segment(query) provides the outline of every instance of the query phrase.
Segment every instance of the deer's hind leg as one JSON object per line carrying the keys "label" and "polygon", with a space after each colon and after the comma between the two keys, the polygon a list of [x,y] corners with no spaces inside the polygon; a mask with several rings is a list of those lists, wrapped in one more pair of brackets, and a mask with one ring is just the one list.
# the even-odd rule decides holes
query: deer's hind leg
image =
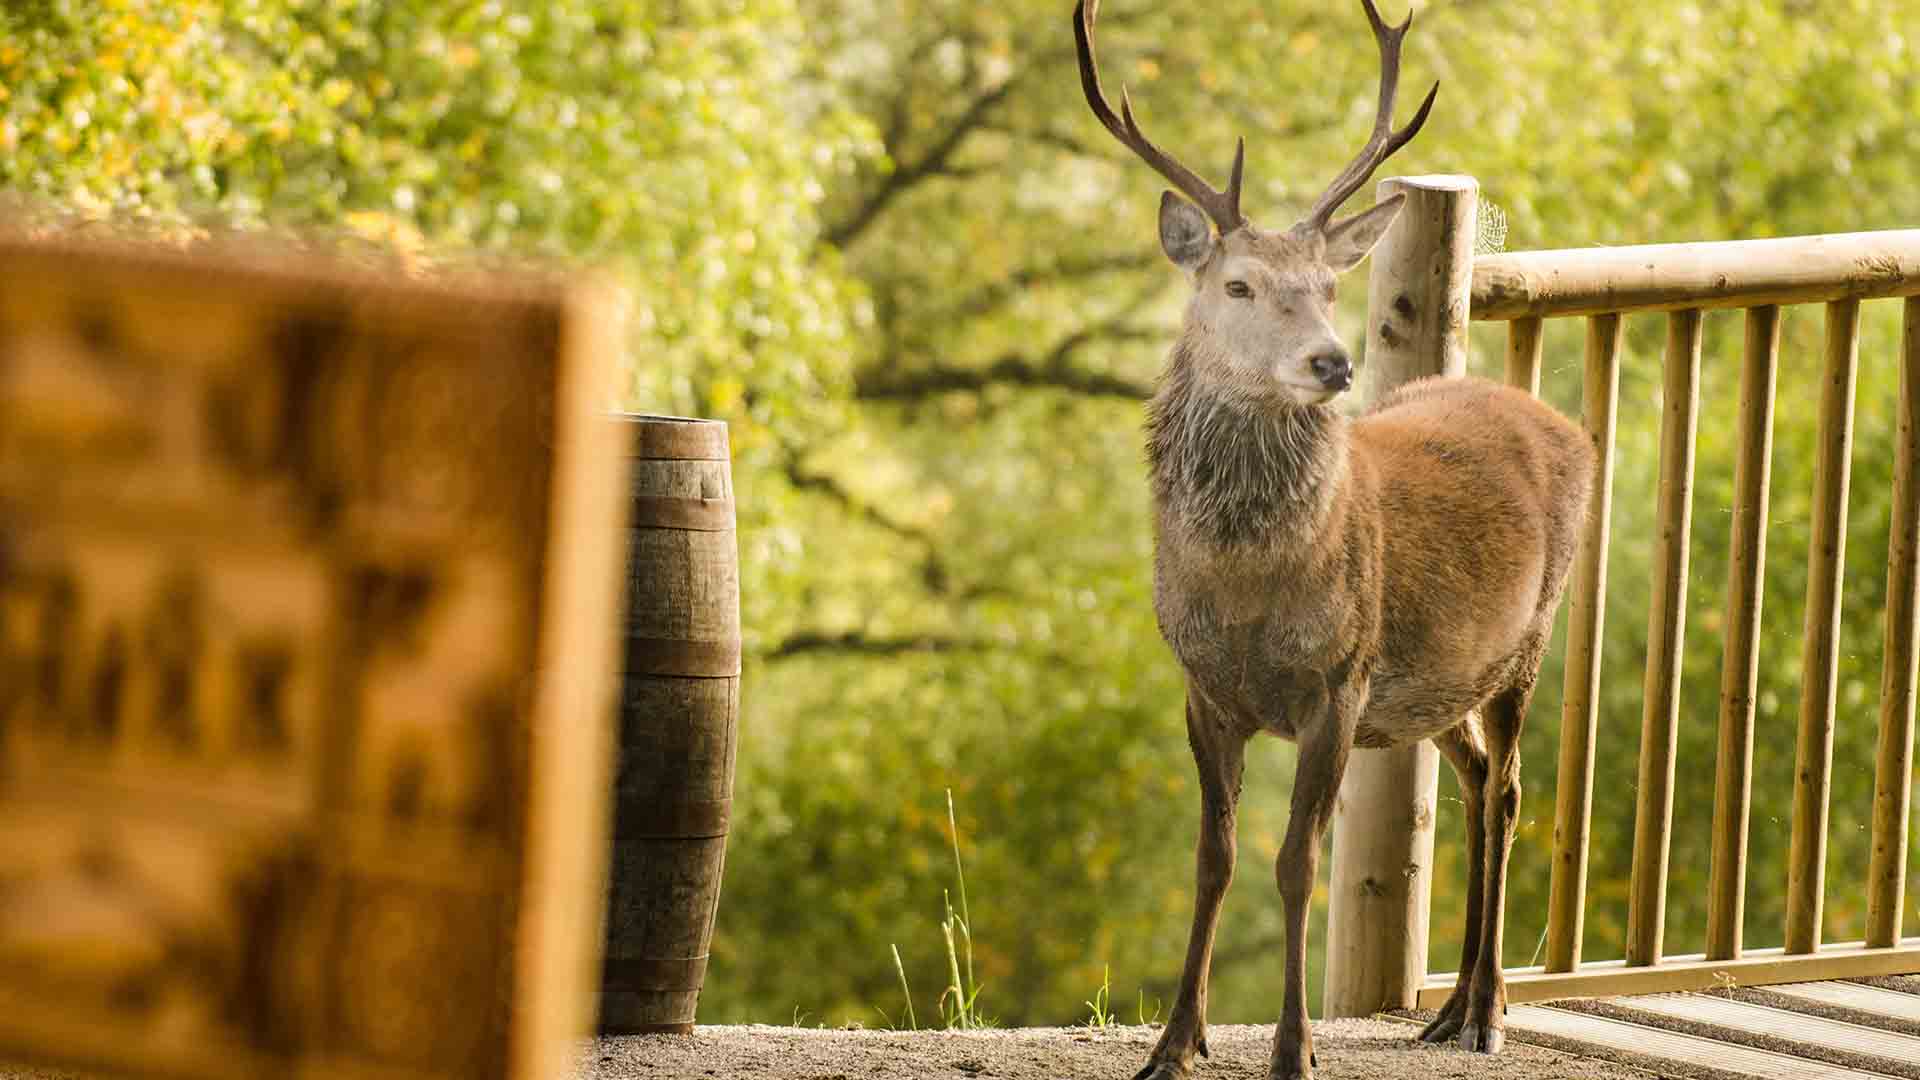
{"label": "deer's hind leg", "polygon": [[1475,963],[1459,1039],[1463,1049],[1496,1054],[1503,1046],[1506,997],[1502,964],[1504,901],[1509,856],[1521,801],[1520,766],[1520,736],[1533,687],[1534,670],[1528,670],[1525,680],[1496,695],[1482,711],[1488,766],[1483,791],[1483,883],[1478,957]]}
{"label": "deer's hind leg", "polygon": [[1419,1035],[1421,1042],[1446,1043],[1458,1036],[1466,1017],[1471,985],[1478,962],[1483,918],[1483,903],[1485,828],[1483,810],[1489,758],[1478,731],[1476,719],[1471,716],[1461,724],[1433,739],[1436,745],[1456,773],[1465,809],[1466,865],[1467,891],[1461,955],[1455,987],[1436,1017]]}

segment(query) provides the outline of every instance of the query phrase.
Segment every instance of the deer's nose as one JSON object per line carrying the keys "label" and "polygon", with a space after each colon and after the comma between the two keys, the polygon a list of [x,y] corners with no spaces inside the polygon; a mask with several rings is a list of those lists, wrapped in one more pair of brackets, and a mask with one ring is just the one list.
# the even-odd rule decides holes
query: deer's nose
{"label": "deer's nose", "polygon": [[1344,349],[1333,348],[1319,352],[1310,358],[1309,363],[1314,376],[1328,389],[1338,392],[1350,388],[1352,384],[1353,368],[1349,357]]}

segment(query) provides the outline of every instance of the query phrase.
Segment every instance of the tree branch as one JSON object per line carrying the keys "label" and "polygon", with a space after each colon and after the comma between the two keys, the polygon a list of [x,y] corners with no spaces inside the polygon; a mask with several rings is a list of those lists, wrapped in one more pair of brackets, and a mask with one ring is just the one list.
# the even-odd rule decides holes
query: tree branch
{"label": "tree branch", "polygon": [[987,124],[984,128],[1014,139],[1027,141],[1039,146],[1047,147],[1068,155],[1103,161],[1120,161],[1119,156],[1108,151],[1104,145],[1100,147],[1047,127],[1025,128],[1000,124]]}
{"label": "tree branch", "polygon": [[855,518],[919,545],[924,551],[919,573],[923,583],[933,593],[946,594],[953,592],[952,574],[935,537],[925,530],[894,519],[847,489],[835,477],[805,470],[796,457],[789,456],[784,466],[784,472],[789,482],[796,490],[817,493],[834,501]]}
{"label": "tree branch", "polygon": [[986,314],[1019,293],[1037,285],[1075,281],[1107,274],[1148,269],[1159,260],[1150,252],[1140,251],[1121,255],[1104,255],[1062,260],[1052,265],[1023,267],[966,295],[950,306],[919,316],[919,320],[939,323],[955,323]]}
{"label": "tree branch", "polygon": [[916,161],[900,165],[885,177],[881,183],[848,218],[827,228],[823,236],[827,243],[843,249],[853,243],[895,198],[927,178],[951,172],[950,160],[969,135],[981,127],[993,109],[1006,99],[1021,80],[1021,74],[1015,74],[991,90],[974,99],[933,146]]}
{"label": "tree branch", "polygon": [[1006,354],[985,368],[938,365],[900,373],[892,363],[856,374],[855,397],[870,400],[915,399],[951,391],[978,391],[997,384],[1053,389],[1090,396],[1140,400],[1152,395],[1151,385],[1115,375],[1077,370],[1068,363],[1073,353],[1090,344],[1159,341],[1166,333],[1160,329],[1126,324],[1125,320],[1140,311],[1159,289],[1150,285],[1109,318],[1072,332],[1037,359],[1014,353]]}
{"label": "tree branch", "polygon": [[888,637],[870,637],[860,632],[851,631],[835,635],[808,631],[798,633],[780,642],[765,654],[770,659],[783,659],[810,653],[837,653],[867,656],[894,656],[911,653],[982,652],[1002,648],[999,644],[979,640],[923,635]]}
{"label": "tree branch", "polygon": [[842,486],[836,478],[804,469],[797,458],[789,457],[784,466],[784,473],[790,484],[797,490],[813,492],[828,497],[854,517],[901,537],[934,548],[934,540],[928,533],[914,526],[895,520]]}
{"label": "tree branch", "polygon": [[[869,400],[908,400],[954,391],[979,391],[994,385],[1009,385],[1056,390],[1094,397],[1142,400],[1152,395],[1151,385],[1117,376],[1052,365],[1040,365],[1018,355],[1007,355],[985,368],[964,368],[949,366],[934,366],[903,374],[861,376],[856,383],[856,397]],[[1132,340],[1154,340],[1161,336],[1158,331],[1142,331],[1130,336]]]}

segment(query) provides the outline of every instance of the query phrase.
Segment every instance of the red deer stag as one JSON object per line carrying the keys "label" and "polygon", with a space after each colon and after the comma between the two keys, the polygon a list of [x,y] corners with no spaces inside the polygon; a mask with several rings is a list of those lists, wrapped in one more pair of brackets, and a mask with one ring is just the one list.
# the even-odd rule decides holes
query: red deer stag
{"label": "red deer stag", "polygon": [[1080,0],[1074,21],[1084,95],[1100,123],[1180,191],[1163,193],[1159,214],[1160,245],[1193,284],[1181,331],[1148,409],[1147,445],[1156,527],[1155,602],[1159,627],[1188,679],[1186,722],[1202,788],[1195,913],[1180,987],[1162,1036],[1137,1080],[1185,1079],[1206,1049],[1206,987],[1217,916],[1233,873],[1235,820],[1246,741],[1264,731],[1299,744],[1289,826],[1275,866],[1286,926],[1284,997],[1269,1070],[1279,1080],[1310,1077],[1313,1059],[1305,996],[1305,927],[1321,843],[1351,747],[1393,747],[1433,738],[1459,776],[1467,812],[1468,912],[1458,986],[1420,1038],[1493,1054],[1503,1045],[1505,992],[1500,963],[1505,871],[1520,798],[1518,739],[1587,508],[1596,455],[1582,429],[1527,394],[1478,379],[1428,379],[1404,386],[1352,421],[1327,404],[1352,384],[1353,367],[1330,322],[1335,276],[1359,264],[1399,213],[1403,195],[1338,221],[1332,216],[1427,119],[1438,85],[1403,129],[1391,127],[1402,41],[1412,19],[1393,28],[1364,0],[1382,60],[1377,117],[1371,138],[1298,223],[1282,233],[1256,228],[1239,211],[1245,140],[1240,141],[1225,191],[1216,190],[1144,136],[1124,92],[1117,116],[1099,84],[1092,38],[1098,0]]}

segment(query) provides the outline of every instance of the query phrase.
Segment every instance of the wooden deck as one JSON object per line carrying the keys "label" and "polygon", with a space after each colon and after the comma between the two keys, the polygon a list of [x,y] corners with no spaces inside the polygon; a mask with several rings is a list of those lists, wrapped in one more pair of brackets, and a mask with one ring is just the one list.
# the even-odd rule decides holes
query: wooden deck
{"label": "wooden deck", "polygon": [[1920,978],[1903,978],[1787,984],[1751,989],[1657,994],[1513,1005],[1507,1017],[1510,1038],[1639,1068],[1653,1075],[1708,1078],[1751,1077],[1769,1080],[1920,1080]]}

